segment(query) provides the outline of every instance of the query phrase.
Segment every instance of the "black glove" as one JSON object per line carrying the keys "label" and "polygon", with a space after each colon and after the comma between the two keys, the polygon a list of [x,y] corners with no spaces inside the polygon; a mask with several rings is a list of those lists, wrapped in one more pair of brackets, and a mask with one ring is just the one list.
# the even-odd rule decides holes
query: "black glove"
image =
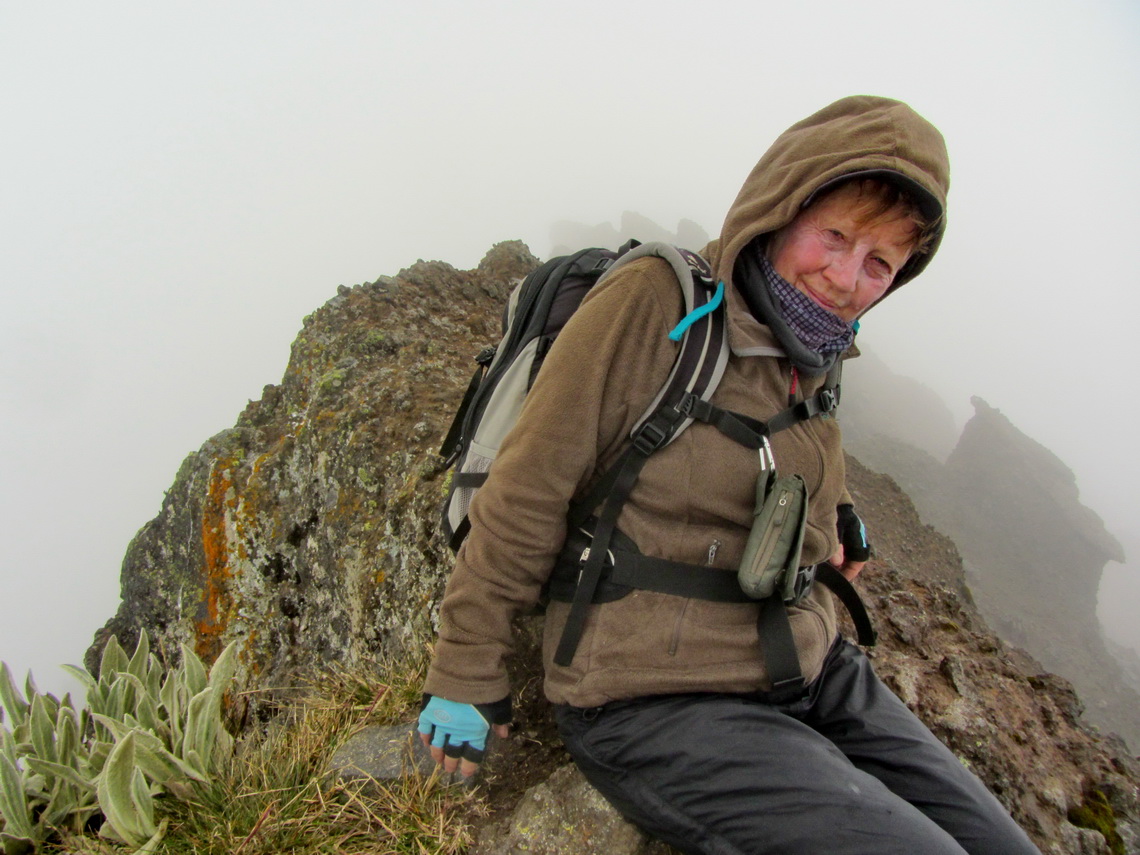
{"label": "black glove", "polygon": [[872,549],[867,539],[865,526],[851,504],[845,504],[837,506],[837,530],[839,539],[844,549],[845,562],[865,562],[871,557]]}

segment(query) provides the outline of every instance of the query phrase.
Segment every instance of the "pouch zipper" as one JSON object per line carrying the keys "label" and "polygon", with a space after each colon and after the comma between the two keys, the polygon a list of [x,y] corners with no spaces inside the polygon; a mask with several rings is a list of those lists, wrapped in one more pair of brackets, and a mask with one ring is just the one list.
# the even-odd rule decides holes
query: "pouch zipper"
{"label": "pouch zipper", "polygon": [[773,552],[788,511],[791,491],[785,489],[780,492],[777,501],[777,508],[773,515],[771,524],[765,532],[756,559],[753,564],[753,568],[762,568],[767,566]]}

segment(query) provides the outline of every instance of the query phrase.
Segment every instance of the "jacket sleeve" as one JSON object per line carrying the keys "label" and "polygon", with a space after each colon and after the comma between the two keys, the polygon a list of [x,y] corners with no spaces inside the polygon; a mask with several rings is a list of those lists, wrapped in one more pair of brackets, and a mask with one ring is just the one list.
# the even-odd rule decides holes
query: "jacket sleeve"
{"label": "jacket sleeve", "polygon": [[510,693],[504,661],[512,646],[511,619],[537,601],[565,540],[567,514],[571,498],[589,484],[597,469],[621,449],[632,427],[669,373],[678,347],[667,336],[679,316],[680,290],[668,265],[654,258],[626,265],[590,293],[555,342],[525,402],[518,423],[505,440],[487,480],[472,502],[470,513],[471,531],[461,548],[441,606],[439,639],[424,691],[452,700],[470,703],[491,703]]}

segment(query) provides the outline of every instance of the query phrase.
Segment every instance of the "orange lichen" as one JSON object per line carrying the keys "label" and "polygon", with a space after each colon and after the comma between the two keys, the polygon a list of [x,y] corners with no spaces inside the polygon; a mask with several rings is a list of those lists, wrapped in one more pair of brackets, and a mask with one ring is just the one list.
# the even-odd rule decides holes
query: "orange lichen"
{"label": "orange lichen", "polygon": [[228,584],[233,577],[227,533],[227,516],[237,503],[231,475],[234,460],[217,460],[212,468],[206,496],[202,511],[201,533],[205,560],[203,601],[196,627],[195,651],[204,662],[214,661],[222,647],[222,636],[227,625],[232,602]]}

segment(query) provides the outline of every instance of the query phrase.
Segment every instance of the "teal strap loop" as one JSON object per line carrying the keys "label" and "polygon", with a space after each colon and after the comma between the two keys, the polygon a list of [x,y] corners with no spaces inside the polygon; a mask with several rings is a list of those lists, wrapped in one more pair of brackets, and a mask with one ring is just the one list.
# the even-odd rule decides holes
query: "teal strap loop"
{"label": "teal strap loop", "polygon": [[683,318],[668,336],[672,341],[679,342],[690,326],[701,318],[717,309],[723,301],[725,286],[722,279],[718,284],[712,299],[707,303],[695,309]]}

